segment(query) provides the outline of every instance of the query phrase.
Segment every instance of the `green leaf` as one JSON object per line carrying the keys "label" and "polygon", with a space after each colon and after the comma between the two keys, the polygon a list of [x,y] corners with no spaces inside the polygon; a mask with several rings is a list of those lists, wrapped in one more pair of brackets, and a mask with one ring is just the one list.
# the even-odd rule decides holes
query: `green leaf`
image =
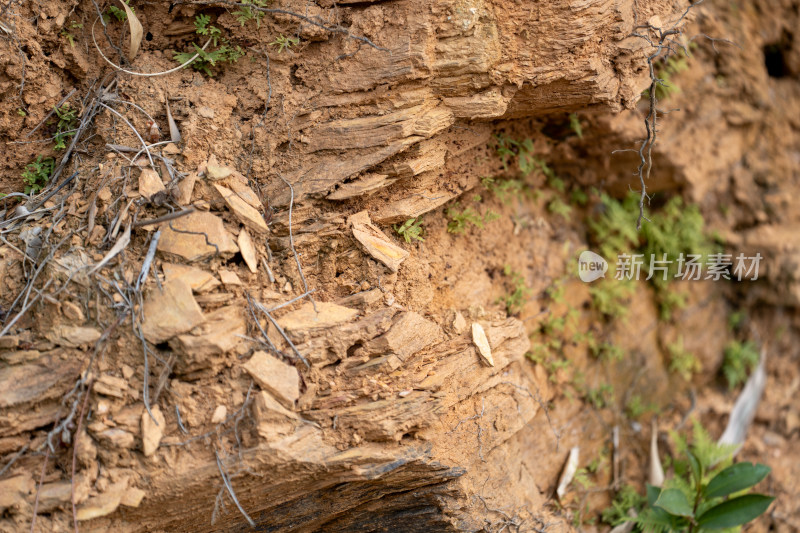
{"label": "green leaf", "polygon": [[730,528],[742,525],[754,519],[766,511],[766,510],[774,499],[774,497],[758,494],[750,494],[728,500],[713,507],[702,514],[697,520],[698,525],[705,529],[719,529]]}
{"label": "green leaf", "polygon": [[695,483],[696,485],[701,483],[703,478],[703,466],[700,462],[696,456],[692,451],[687,449],[687,454]]}
{"label": "green leaf", "polygon": [[652,507],[658,498],[661,492],[661,488],[648,484],[646,486],[646,491],[647,501],[648,507]]}
{"label": "green leaf", "polygon": [[671,488],[662,491],[655,503],[652,505],[663,509],[672,515],[679,516],[689,517],[693,516],[692,507],[685,495],[680,489]]}
{"label": "green leaf", "polygon": [[767,466],[762,464],[753,464],[749,462],[742,462],[729,466],[717,474],[709,483],[704,491],[705,497],[709,499],[727,496],[753,486],[765,478],[769,473],[771,469]]}

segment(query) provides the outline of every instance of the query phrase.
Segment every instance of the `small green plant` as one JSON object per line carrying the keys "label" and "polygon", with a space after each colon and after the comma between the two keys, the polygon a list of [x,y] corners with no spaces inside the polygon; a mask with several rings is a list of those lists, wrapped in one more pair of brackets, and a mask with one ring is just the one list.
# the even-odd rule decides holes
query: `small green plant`
{"label": "small green plant", "polygon": [[658,407],[654,402],[645,403],[640,395],[632,395],[626,403],[625,408],[627,416],[632,419],[637,419],[649,412],[654,413],[658,411]]}
{"label": "small green plant", "polygon": [[40,154],[37,159],[27,165],[21,176],[26,185],[25,188],[25,194],[36,194],[45,186],[54,170],[55,162],[53,158],[43,158]]}
{"label": "small green plant", "polygon": [[194,69],[202,72],[211,77],[215,74],[210,69],[220,63],[235,62],[246,53],[240,46],[232,46],[228,40],[223,37],[220,29],[210,24],[211,18],[207,15],[201,14],[196,17],[194,22],[197,34],[205,36],[210,38],[214,48],[210,51],[205,50],[194,42],[191,43],[194,48],[194,52],[185,52],[175,53],[173,57],[176,62],[183,64],[189,61],[196,55],[198,56],[191,64]]}
{"label": "small green plant", "polygon": [[54,150],[66,149],[66,140],[75,135],[75,130],[78,124],[77,116],[78,110],[66,103],[59,107],[55,107],[54,110],[58,118],[56,129]]}
{"label": "small green plant", "polygon": [[628,312],[628,301],[635,291],[633,282],[626,280],[603,279],[592,284],[589,288],[593,308],[607,317],[614,318],[624,318]]}
{"label": "small green plant", "polygon": [[504,275],[510,278],[511,284],[511,291],[499,299],[506,305],[506,310],[509,315],[514,315],[521,311],[532,290],[525,284],[525,279],[520,273],[513,270],[509,265],[505,265],[503,271]]}
{"label": "small green plant", "polygon": [[250,20],[255,20],[258,28],[260,28],[260,22],[265,14],[263,11],[258,10],[254,10],[252,6],[264,8],[268,7],[269,1],[267,0],[242,0],[238,3],[242,4],[237,10],[232,12],[239,22],[242,27]]}
{"label": "small green plant", "polygon": [[732,464],[731,457],[734,446],[717,445],[698,423],[694,423],[694,440],[690,446],[684,437],[673,434],[677,451],[687,458],[673,461],[675,476],[667,480],[662,488],[647,485],[647,505],[636,518],[628,518],[646,532],[681,532],[696,533],[715,530],[736,528],[753,520],[765,512],[774,499],[770,496],[750,493],[751,488],[766,478],[770,471],[769,466],[744,462]]}
{"label": "small green plant", "polygon": [[570,127],[573,131],[577,135],[579,139],[583,139],[583,132],[579,117],[577,113],[572,113],[569,115],[570,121]]}
{"label": "small green plant", "polygon": [[[110,5],[102,15],[103,21],[106,25],[110,22],[112,15],[117,21],[121,22],[127,20],[127,14],[125,10],[119,8],[114,5]],[[130,5],[130,0],[124,0],[125,4],[135,13],[135,8]]]}
{"label": "small green plant", "polygon": [[508,205],[512,198],[517,198],[521,196],[525,189],[525,184],[520,180],[516,179],[498,180],[492,177],[481,177],[482,184],[501,201],[504,205]]}
{"label": "small green plant", "polygon": [[593,355],[599,359],[607,362],[614,361],[621,361],[624,356],[624,352],[622,348],[617,345],[607,342],[603,342],[599,344],[590,345],[590,349]]}
{"label": "small green plant", "polygon": [[407,243],[411,243],[414,240],[425,241],[421,236],[424,230],[421,226],[422,222],[422,217],[414,218],[409,219],[399,226],[395,225],[392,227]]}
{"label": "small green plant", "polygon": [[82,29],[84,25],[75,21],[72,21],[69,26],[69,30],[65,28],[61,30],[60,35],[65,38],[66,38],[72,48],[75,44],[75,36],[70,30]]}
{"label": "small green plant", "polygon": [[633,486],[627,484],[622,486],[609,507],[605,508],[601,513],[601,518],[603,522],[612,526],[616,526],[628,521],[629,517],[628,512],[632,509],[637,513],[645,503],[645,498],[638,493]]}
{"label": "small green plant", "polygon": [[292,50],[291,49],[299,44],[300,40],[296,37],[287,37],[282,34],[273,41],[268,44],[271,46],[279,47],[277,51],[280,55],[286,49]]}
{"label": "small green plant", "polygon": [[17,114],[22,117],[26,117],[27,116],[27,112],[23,109],[21,108],[17,108]]}
{"label": "small green plant", "polygon": [[560,197],[554,196],[547,206],[549,211],[554,214],[558,215],[562,217],[566,220],[568,220],[572,209],[569,205],[562,201]]}
{"label": "small green plant", "polygon": [[601,409],[611,404],[614,398],[614,387],[610,384],[605,383],[595,388],[587,388],[585,394],[585,398],[591,405],[597,409]]}
{"label": "small green plant", "polygon": [[728,317],[728,326],[731,331],[737,331],[740,329],[747,319],[747,312],[743,310],[738,310],[730,313]]}
{"label": "small green plant", "polygon": [[724,358],[721,370],[728,383],[729,389],[733,389],[746,380],[749,374],[758,364],[760,358],[757,347],[751,342],[732,341],[724,348]]}
{"label": "small green plant", "polygon": [[481,229],[489,222],[499,219],[500,215],[488,209],[485,214],[481,215],[478,211],[469,206],[460,211],[459,210],[460,205],[457,201],[453,206],[447,209],[445,213],[451,219],[448,223],[447,228],[448,233],[458,234],[463,233],[470,224]]}
{"label": "small green plant", "polygon": [[693,375],[702,371],[702,365],[695,355],[685,349],[682,336],[676,342],[667,346],[670,357],[669,370],[680,375],[684,380],[689,381]]}
{"label": "small green plant", "polygon": [[574,204],[580,206],[584,206],[588,203],[589,197],[582,189],[576,187],[576,188],[572,189],[570,197],[570,201]]}
{"label": "small green plant", "polygon": [[[656,98],[659,100],[665,99],[672,95],[680,92],[680,88],[675,84],[672,77],[688,69],[688,57],[683,51],[679,54],[670,56],[656,64],[655,69],[655,77],[659,80],[656,86]],[[642,97],[649,97],[649,90],[645,90]]]}

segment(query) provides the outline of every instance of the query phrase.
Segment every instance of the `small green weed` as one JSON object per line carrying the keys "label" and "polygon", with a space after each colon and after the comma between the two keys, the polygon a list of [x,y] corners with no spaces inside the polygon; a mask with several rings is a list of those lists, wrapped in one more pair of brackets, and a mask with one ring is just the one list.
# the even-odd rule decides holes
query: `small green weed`
{"label": "small green weed", "polygon": [[729,389],[734,389],[740,384],[745,382],[749,374],[758,364],[760,358],[758,350],[754,343],[750,342],[731,341],[724,349],[724,358],[721,370],[728,383]]}
{"label": "small green weed", "polygon": [[75,135],[75,131],[78,125],[77,114],[78,110],[65,103],[59,108],[54,108],[55,113],[58,117],[58,121],[56,127],[56,132],[54,138],[56,143],[53,149],[57,150],[66,149],[66,140]]}
{"label": "small green weed", "polygon": [[214,72],[210,69],[220,63],[235,62],[246,53],[240,46],[232,46],[228,40],[223,37],[220,29],[210,24],[211,19],[209,15],[199,14],[195,19],[196,34],[210,37],[214,48],[210,51],[203,50],[200,46],[192,42],[194,52],[182,52],[174,54],[174,60],[181,64],[186,63],[197,53],[198,57],[191,63],[191,67],[213,78]]}
{"label": "small green weed", "polygon": [[654,413],[658,411],[658,407],[654,402],[645,403],[640,395],[632,395],[626,403],[625,408],[628,417],[635,420],[647,413],[650,412]]}
{"label": "small green weed", "polygon": [[592,284],[589,288],[593,308],[609,318],[623,318],[627,316],[628,310],[628,302],[635,291],[635,287],[632,281],[626,280],[602,279]]}
{"label": "small green weed", "polygon": [[525,185],[521,180],[515,179],[499,180],[492,177],[481,177],[482,184],[501,201],[504,205],[508,205],[513,198],[518,198],[525,192]]}
{"label": "small green weed", "polygon": [[422,217],[414,218],[409,219],[399,226],[395,225],[392,227],[407,243],[411,243],[414,240],[424,241],[424,238],[421,236],[424,231],[421,225],[422,223]]}
{"label": "small green weed", "polygon": [[717,445],[699,423],[694,422],[694,441],[689,445],[684,437],[672,434],[678,452],[687,458],[673,460],[675,476],[666,480],[662,488],[647,485],[647,505],[635,518],[629,519],[645,532],[681,532],[696,533],[715,530],[736,528],[749,522],[765,512],[775,498],[766,495],[749,493],[750,489],[764,479],[771,472],[767,465],[744,462],[732,464],[731,456],[735,446]]}
{"label": "small green weed", "polygon": [[256,21],[257,28],[260,28],[260,22],[265,14],[263,11],[253,9],[253,6],[257,7],[266,8],[269,4],[269,0],[242,0],[238,3],[242,4],[237,10],[232,12],[239,22],[242,27],[249,21],[254,20]]}
{"label": "small green weed", "polygon": [[617,345],[607,342],[603,342],[599,344],[590,345],[590,350],[594,356],[603,361],[609,362],[614,361],[621,361],[624,356],[624,352],[622,348]]}
{"label": "small green weed", "polygon": [[82,29],[84,25],[76,21],[72,21],[69,26],[69,29],[65,28],[61,30],[60,35],[65,38],[66,38],[72,48],[75,44],[75,35],[70,31],[73,30]]}
{"label": "small green weed", "polygon": [[587,388],[585,395],[585,400],[597,409],[601,409],[610,405],[614,400],[614,389],[612,385],[607,383],[595,388]]}
{"label": "small green weed", "polygon": [[689,381],[693,375],[702,371],[702,365],[695,355],[685,349],[682,336],[676,342],[667,346],[670,357],[669,370],[680,375],[684,380]]}
{"label": "small green weed", "polygon": [[448,223],[447,230],[449,233],[458,234],[463,233],[467,228],[469,224],[481,229],[489,222],[499,219],[500,215],[488,209],[485,214],[481,215],[478,211],[469,206],[460,211],[459,210],[460,205],[457,201],[452,207],[448,208],[445,212],[447,216],[451,219]]}
{"label": "small green weed", "polygon": [[27,165],[21,176],[26,185],[25,188],[25,194],[36,194],[45,186],[54,170],[55,162],[53,158],[43,158],[40,154],[37,159]]}
{"label": "small green weed", "polygon": [[503,271],[504,275],[510,278],[511,291],[499,299],[506,305],[506,310],[509,315],[514,315],[520,312],[532,290],[525,284],[525,279],[520,273],[513,270],[509,265],[505,265]]}
{"label": "small green weed", "polygon": [[638,512],[647,500],[637,492],[633,486],[627,484],[622,486],[609,507],[605,508],[601,513],[601,518],[603,522],[612,526],[617,526],[629,520],[628,510],[632,509]]}
{"label": "small green weed", "polygon": [[23,109],[21,108],[17,108],[17,114],[22,117],[26,117],[27,116],[27,112]]}
{"label": "small green weed", "polygon": [[571,213],[572,208],[557,196],[554,196],[547,206],[548,210],[552,213],[560,216],[566,220],[568,220]]}
{"label": "small green weed", "polygon": [[277,51],[280,55],[286,49],[290,50],[294,47],[298,45],[300,41],[298,37],[287,37],[282,34],[281,35],[273,41],[268,44],[271,46],[279,47]]}

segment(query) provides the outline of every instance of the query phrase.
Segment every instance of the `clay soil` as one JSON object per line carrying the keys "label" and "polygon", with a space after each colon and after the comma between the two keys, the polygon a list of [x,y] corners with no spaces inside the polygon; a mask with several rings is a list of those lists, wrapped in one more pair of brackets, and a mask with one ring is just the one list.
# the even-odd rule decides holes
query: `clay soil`
{"label": "clay soil", "polygon": [[[757,488],[777,499],[746,531],[800,531],[800,40],[797,2],[708,0],[686,19],[681,37],[696,42],[663,101],[649,184],[654,212],[678,196],[701,212],[707,232],[726,253],[763,254],[758,281],[673,282],[668,289],[686,300],[665,318],[654,285],[640,280],[618,304],[622,317],[601,313],[588,286],[576,277],[577,254],[601,246],[591,225],[604,214],[602,195],[620,199],[637,186],[635,149],[644,132],[647,48],[631,32],[636,20],[666,25],[686,8],[681,2],[644,2],[587,8],[526,2],[268,2],[275,11],[239,23],[236,6],[220,2],[131,2],[144,29],[139,53],[128,61],[128,27],[108,10],[119,3],[70,0],[0,2],[0,193],[24,192],[23,170],[39,156],[52,158],[59,174],[38,197],[9,196],[0,207],[0,531],[68,531],[390,531],[609,531],[600,515],[625,483],[644,492],[654,427],[664,464],[675,451],[670,431],[686,432],[697,419],[715,438],[722,434],[742,385],[730,389],[722,373],[724,349],[734,340],[751,341],[766,357],[767,387],[737,460],[766,463],[773,473]],[[110,67],[95,48],[126,70],[153,74],[178,67],[173,55],[205,44],[193,21],[206,15],[222,36],[217,43],[243,52],[237,60],[155,76],[137,76]],[[525,141],[543,166],[523,174],[514,155],[498,151],[498,138]],[[77,114],[64,150],[55,149],[59,117],[47,115],[66,98]],[[568,452],[579,446],[581,474],[560,500],[554,495]],[[701,363],[688,377],[674,371],[675,345]],[[474,342],[474,324],[486,331],[494,360],[488,364]],[[395,228],[420,216],[423,238],[406,240]],[[454,233],[454,216],[468,209],[477,221]],[[613,347],[621,357],[598,357],[597,345]],[[171,139],[168,112],[182,139]]]}

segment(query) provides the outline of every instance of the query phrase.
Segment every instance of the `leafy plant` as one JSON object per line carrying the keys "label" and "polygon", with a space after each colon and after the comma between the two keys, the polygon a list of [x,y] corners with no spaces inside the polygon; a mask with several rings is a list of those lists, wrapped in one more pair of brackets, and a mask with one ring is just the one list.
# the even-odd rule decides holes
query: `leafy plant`
{"label": "leafy plant", "polygon": [[632,395],[626,403],[625,408],[628,417],[632,419],[637,419],[648,412],[658,412],[658,407],[654,402],[645,403],[640,395]]}
{"label": "leafy plant", "polygon": [[513,315],[521,311],[532,290],[525,284],[525,279],[520,273],[513,270],[509,265],[505,265],[503,272],[505,276],[510,277],[512,288],[510,292],[499,299],[506,305],[507,313]]}
{"label": "leafy plant", "polygon": [[556,196],[548,203],[548,209],[551,213],[562,216],[566,220],[568,220],[572,209],[569,205],[563,202],[560,197]]}
{"label": "leafy plant", "polygon": [[589,292],[592,300],[592,307],[607,317],[614,318],[624,318],[628,312],[628,307],[627,302],[635,291],[635,288],[632,281],[626,280],[604,279],[592,284],[589,288]]}
{"label": "leafy plant", "polygon": [[[127,14],[125,10],[119,8],[114,5],[110,5],[107,9],[103,14],[103,21],[107,24],[111,19],[112,15],[117,21],[121,22],[127,20]],[[135,13],[135,8],[131,6],[129,0],[124,0],[125,2],[131,10],[131,11]]]}
{"label": "leafy plant", "polygon": [[488,209],[485,214],[481,215],[478,211],[469,206],[458,212],[459,204],[457,201],[454,205],[446,210],[446,215],[451,218],[447,226],[448,233],[458,234],[463,233],[470,224],[481,229],[488,223],[498,219],[500,215]]}
{"label": "leafy plant", "polygon": [[771,470],[767,465],[746,462],[731,464],[730,458],[734,447],[714,443],[698,422],[694,423],[694,442],[689,446],[684,438],[672,434],[677,448],[687,459],[674,461],[675,477],[667,480],[662,488],[647,485],[647,505],[636,518],[630,519],[646,532],[664,532],[671,531],[692,533],[738,527],[756,518],[767,510],[774,498],[766,495],[749,493],[750,489],[765,478]]}
{"label": "leafy plant", "polygon": [[521,180],[515,179],[499,180],[492,177],[481,177],[481,183],[505,205],[510,203],[511,198],[519,197],[525,191],[525,185]]}
{"label": "leafy plant", "polygon": [[585,398],[591,405],[597,409],[601,409],[611,404],[614,398],[614,387],[610,384],[605,383],[595,388],[588,388],[585,393]]}
{"label": "leafy plant", "polygon": [[607,342],[603,342],[599,344],[590,344],[590,350],[595,357],[605,361],[620,361],[624,356],[624,352],[620,346]]}
{"label": "leafy plant", "polygon": [[638,493],[633,486],[627,484],[622,486],[609,507],[605,508],[601,513],[601,518],[603,522],[612,526],[616,526],[628,521],[629,516],[628,513],[631,509],[638,512],[645,502],[645,498]]}
{"label": "leafy plant", "polygon": [[424,230],[421,226],[422,218],[410,218],[400,226],[394,225],[393,228],[407,243],[411,243],[414,240],[425,241],[421,236]]}
{"label": "leafy plant", "polygon": [[36,194],[45,186],[54,170],[55,162],[53,158],[43,158],[40,154],[36,159],[27,165],[21,176],[23,180],[26,184],[25,189],[25,194]]}
{"label": "leafy plant", "polygon": [[670,357],[669,370],[680,375],[685,380],[691,380],[692,376],[702,370],[702,365],[695,355],[685,349],[683,343],[683,338],[681,337],[674,343],[667,346]]}
{"label": "leafy plant", "polygon": [[263,11],[258,10],[254,10],[251,6],[266,8],[269,4],[269,0],[242,0],[238,3],[242,4],[237,10],[232,12],[232,13],[243,27],[249,20],[255,20],[258,28],[260,28],[260,21],[265,14]]}
{"label": "leafy plant", "polygon": [[724,348],[724,358],[721,370],[728,383],[729,389],[733,389],[746,380],[749,374],[758,364],[760,358],[757,347],[751,342],[732,341]]}
{"label": "leafy plant", "polygon": [[66,140],[75,135],[75,130],[78,124],[77,117],[78,110],[65,103],[60,108],[55,106],[54,111],[58,118],[56,129],[54,150],[66,149]]}
{"label": "leafy plant", "polygon": [[199,56],[191,64],[192,68],[213,77],[213,73],[210,67],[214,67],[218,63],[235,62],[246,53],[240,46],[232,46],[228,40],[223,37],[220,29],[210,24],[211,18],[207,15],[201,14],[196,17],[194,22],[197,34],[210,37],[214,48],[210,51],[205,50],[194,42],[191,43],[194,48],[194,52],[182,52],[174,54],[174,60],[181,64],[189,62],[195,55]]}
{"label": "leafy plant", "polygon": [[22,117],[26,117],[27,116],[27,112],[23,109],[21,108],[17,108],[17,114]]}
{"label": "leafy plant", "polygon": [[298,37],[287,37],[282,34],[281,35],[274,40],[274,41],[269,43],[270,46],[274,46],[279,47],[277,51],[280,55],[285,49],[291,50],[291,48],[298,45],[300,41]]}
{"label": "leafy plant", "polygon": [[82,29],[84,25],[76,21],[72,21],[70,24],[69,29],[62,29],[60,33],[61,36],[67,39],[71,47],[74,47],[75,43],[75,36],[70,30]]}

